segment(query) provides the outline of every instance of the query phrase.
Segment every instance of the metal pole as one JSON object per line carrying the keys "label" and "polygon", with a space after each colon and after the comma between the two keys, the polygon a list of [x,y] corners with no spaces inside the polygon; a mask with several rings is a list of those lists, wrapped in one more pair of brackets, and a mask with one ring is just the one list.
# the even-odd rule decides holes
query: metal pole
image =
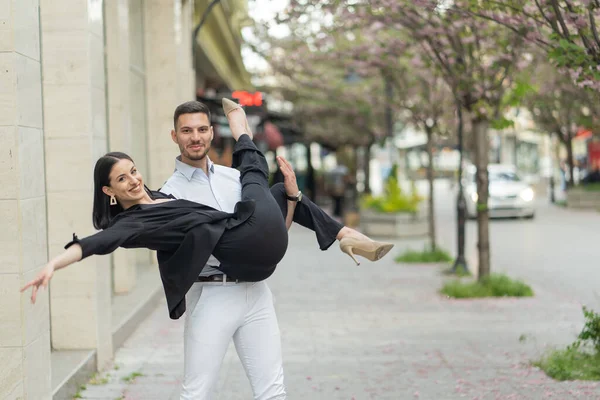
{"label": "metal pole", "polygon": [[192,36],[192,51],[193,61],[195,64],[196,54],[196,39],[199,32],[201,28],[204,24],[210,12],[215,5],[221,1],[219,0],[213,0],[208,6],[207,8],[204,12],[200,21],[198,25],[194,28]]}
{"label": "metal pole", "polygon": [[463,155],[464,151],[463,146],[463,122],[462,109],[461,105],[457,101],[457,107],[458,127],[457,131],[458,137],[459,162],[458,171],[458,184],[457,213],[457,257],[452,268],[452,272],[455,274],[460,267],[463,273],[469,273],[464,253],[465,251],[465,233],[466,211],[466,202],[464,195],[462,178],[463,172]]}

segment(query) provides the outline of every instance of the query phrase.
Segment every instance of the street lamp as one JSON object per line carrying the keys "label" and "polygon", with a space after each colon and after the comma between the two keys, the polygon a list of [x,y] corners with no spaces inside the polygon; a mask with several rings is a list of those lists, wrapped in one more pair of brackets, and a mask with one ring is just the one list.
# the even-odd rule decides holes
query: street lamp
{"label": "street lamp", "polygon": [[463,273],[468,273],[467,263],[464,255],[465,249],[465,235],[466,209],[466,202],[464,195],[462,178],[463,168],[463,155],[464,151],[463,146],[463,127],[462,108],[459,102],[457,102],[457,107],[458,127],[457,131],[458,139],[459,160],[458,173],[458,184],[457,213],[457,257],[451,269],[452,273],[456,273],[460,267]]}

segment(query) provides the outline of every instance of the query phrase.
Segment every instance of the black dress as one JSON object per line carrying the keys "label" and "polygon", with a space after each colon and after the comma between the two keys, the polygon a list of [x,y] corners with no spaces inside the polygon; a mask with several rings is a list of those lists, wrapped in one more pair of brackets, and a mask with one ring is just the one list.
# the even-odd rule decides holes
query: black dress
{"label": "black dress", "polygon": [[[282,183],[268,188],[268,167],[265,159],[248,136],[244,134],[235,145],[232,163],[239,168],[242,187],[242,201],[238,202],[233,213],[227,213],[192,201],[177,199],[158,204],[133,206],[117,215],[111,222],[108,228],[93,235],[80,239],[75,236],[64,248],[78,242],[82,249],[82,258],[95,254],[109,254],[119,247],[130,248],[146,248],[157,251],[160,272],[171,318],[176,320],[185,312],[185,294],[196,280],[211,254],[222,263],[218,268],[230,278],[253,282],[264,280],[273,273],[277,264],[284,256],[288,243],[288,237],[284,219],[287,212],[287,201]],[[342,225],[331,218],[305,196],[295,209],[294,221],[316,232],[318,243],[323,251],[333,243]],[[151,195],[154,199],[173,197],[152,191]]]}

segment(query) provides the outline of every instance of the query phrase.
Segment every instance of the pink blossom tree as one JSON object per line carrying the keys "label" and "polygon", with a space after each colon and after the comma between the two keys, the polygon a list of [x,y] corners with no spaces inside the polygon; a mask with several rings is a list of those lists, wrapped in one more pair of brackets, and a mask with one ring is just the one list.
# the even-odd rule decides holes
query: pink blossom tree
{"label": "pink blossom tree", "polygon": [[573,145],[572,141],[581,127],[591,128],[595,121],[594,115],[598,115],[596,110],[592,108],[595,104],[592,98],[592,93],[578,86],[567,76],[559,74],[552,66],[544,65],[537,69],[537,74],[533,83],[535,90],[527,95],[525,104],[531,112],[537,127],[557,137],[567,150],[567,161],[570,178],[567,183],[569,187],[573,186],[574,166]]}
{"label": "pink blossom tree", "polygon": [[[255,35],[263,46],[267,43],[266,49],[259,49],[257,45],[254,50],[266,59],[272,69],[269,73],[271,77],[275,76],[274,82],[260,90],[284,92],[286,99],[294,103],[294,120],[304,129],[306,141],[314,141],[335,149],[341,148],[346,146],[354,150],[362,147],[365,159],[361,160],[365,168],[365,192],[369,193],[369,163],[371,146],[385,136],[384,118],[383,89],[381,78],[372,78],[372,69],[366,73],[364,69],[348,60],[335,58],[328,52],[323,52],[306,42],[306,38],[292,35],[277,39],[265,33],[269,27],[257,27]],[[335,40],[337,48],[345,46],[345,38],[340,37]]]}
{"label": "pink blossom tree", "polygon": [[566,73],[579,87],[591,89],[600,93],[600,37],[598,25],[600,21],[600,2],[596,0],[540,0],[519,2],[511,0],[484,0],[478,1],[474,0],[463,6],[462,11],[470,15],[476,16],[502,25],[536,45],[544,51],[549,59],[562,71]]}
{"label": "pink blossom tree", "polygon": [[430,245],[432,252],[437,250],[435,215],[435,199],[434,182],[435,174],[433,162],[433,151],[437,138],[450,135],[454,121],[454,112],[455,105],[452,94],[443,78],[438,74],[433,73],[425,68],[418,54],[398,63],[395,69],[387,72],[397,92],[402,94],[395,98],[395,106],[404,112],[405,123],[410,123],[427,134],[426,152],[428,156],[427,177],[429,189],[428,204],[428,218]]}
{"label": "pink blossom tree", "polygon": [[[322,75],[317,64],[331,62],[345,73],[350,67],[375,87],[382,74],[389,74],[406,61],[408,47],[421,57],[422,65],[409,70],[407,74],[423,71],[441,77],[452,94],[453,101],[463,110],[471,130],[477,170],[479,278],[484,279],[490,272],[488,209],[488,178],[487,171],[489,147],[488,130],[490,126],[501,128],[510,123],[502,117],[506,107],[515,101],[514,93],[520,93],[513,78],[518,70],[527,64],[525,37],[484,18],[465,18],[465,11],[473,7],[473,1],[457,0],[453,2],[442,2],[435,0],[372,0],[368,2],[349,0],[292,0],[288,8],[279,17],[278,21],[287,23],[293,35],[303,43],[285,62],[292,64],[308,62],[313,68],[312,80],[323,86],[331,82],[327,75]],[[378,115],[377,103],[371,104],[368,96],[376,92],[363,92],[364,104],[371,105],[373,122]],[[298,75],[290,70],[287,75],[299,82]],[[353,85],[344,84],[344,90]],[[402,88],[397,95],[404,96]]]}
{"label": "pink blossom tree", "polygon": [[[465,19],[463,14],[455,10],[469,6],[467,1],[457,1],[444,5],[434,0],[403,1],[373,0],[367,3],[346,1],[340,1],[330,4],[330,13],[339,17],[339,26],[346,31],[361,30],[368,37],[369,51],[362,56],[376,65],[383,64],[392,68],[398,63],[399,54],[396,50],[404,51],[407,39],[419,47],[425,68],[440,74],[446,82],[458,104],[465,110],[472,127],[477,171],[479,278],[483,278],[490,274],[489,233],[487,204],[488,200],[488,178],[487,171],[489,148],[488,130],[489,126],[500,127],[508,123],[502,116],[515,83],[512,76],[527,63],[524,53],[525,45],[523,37],[483,19]],[[305,1],[301,7],[306,7]]]}

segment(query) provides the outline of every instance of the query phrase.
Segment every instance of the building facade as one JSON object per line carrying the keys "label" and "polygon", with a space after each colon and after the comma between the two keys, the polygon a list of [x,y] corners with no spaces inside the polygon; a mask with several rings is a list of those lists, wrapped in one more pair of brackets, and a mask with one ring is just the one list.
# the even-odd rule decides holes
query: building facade
{"label": "building facade", "polygon": [[150,188],[158,188],[172,172],[177,149],[170,136],[174,108],[182,102],[195,99],[197,93],[215,82],[231,90],[249,90],[249,79],[241,61],[239,32],[246,8],[244,1],[225,1],[216,7],[196,37],[191,34],[210,1],[176,0],[0,0],[0,188],[0,305],[0,399],[55,399],[72,397],[78,385],[96,370],[109,364],[114,352],[163,293],[153,254],[146,250],[120,250],[109,256],[92,257],[56,273],[48,290],[42,290],[35,305],[29,302],[30,292],[20,293],[19,288],[36,275],[48,260],[59,253],[75,231],[80,237],[94,233],[91,216],[94,162],[107,151],[122,151],[131,155]]}

